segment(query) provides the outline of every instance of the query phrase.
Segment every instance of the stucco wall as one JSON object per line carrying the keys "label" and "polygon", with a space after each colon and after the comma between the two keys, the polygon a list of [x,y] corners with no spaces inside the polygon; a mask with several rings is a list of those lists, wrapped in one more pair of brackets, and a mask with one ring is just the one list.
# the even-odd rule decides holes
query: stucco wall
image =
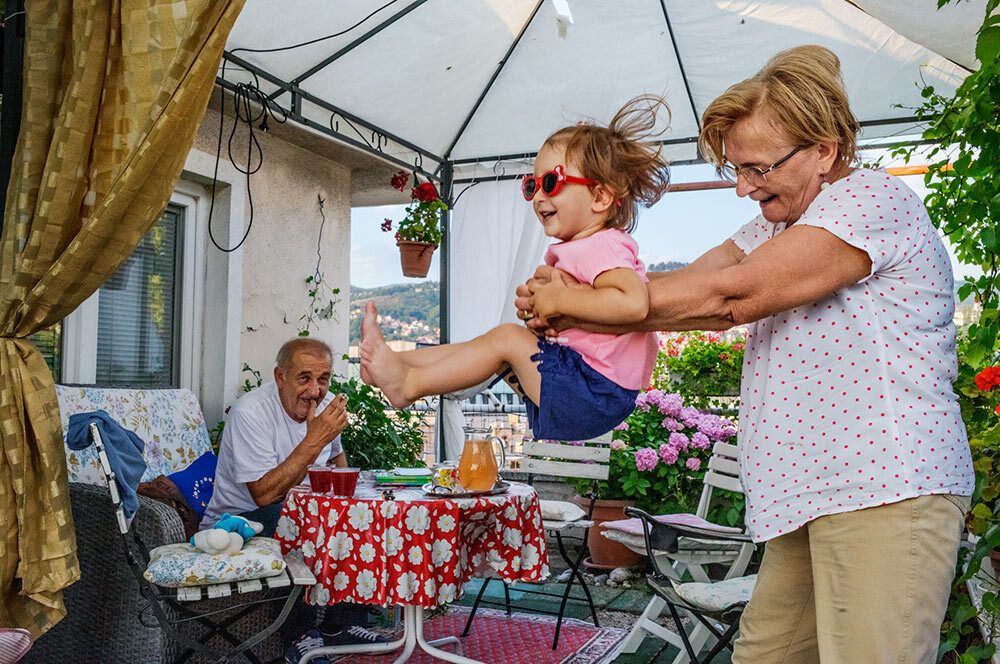
{"label": "stucco wall", "polygon": [[[340,301],[335,305],[333,318],[318,321],[319,330],[314,325],[311,335],[327,342],[334,348],[335,370],[344,373],[347,367],[338,357],[347,350],[348,337],[350,230],[350,206],[351,174],[348,168],[267,133],[257,131],[256,135],[263,153],[263,162],[259,170],[251,176],[244,217],[249,233],[242,247],[243,286],[240,343],[240,367],[244,363],[260,371],[266,380],[271,374],[274,356],[281,343],[297,334],[304,324],[301,318],[307,311],[309,286],[304,280],[315,271],[321,220],[317,196],[324,200],[325,223],[322,230],[320,269],[329,285],[341,289]],[[194,148],[215,155],[218,138],[219,113],[209,108],[196,138]],[[242,168],[246,166],[247,136],[245,125],[233,139],[233,152]],[[223,160],[227,160],[227,145],[233,116],[228,111],[223,136]],[[251,222],[250,196],[253,210]]]}

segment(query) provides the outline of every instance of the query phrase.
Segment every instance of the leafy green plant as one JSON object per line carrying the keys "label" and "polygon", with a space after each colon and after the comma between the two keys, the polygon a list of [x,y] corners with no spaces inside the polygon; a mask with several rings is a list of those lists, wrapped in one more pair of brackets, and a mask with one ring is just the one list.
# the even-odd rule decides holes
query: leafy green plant
{"label": "leafy green plant", "polygon": [[[652,388],[640,394],[636,402],[636,409],[614,433],[609,464],[609,478],[597,483],[597,499],[633,500],[637,507],[653,513],[688,513],[696,510],[702,491],[704,477],[713,442],[731,440],[737,431],[730,420],[685,405],[682,396]],[[716,489],[707,519],[723,525],[737,525],[743,522],[744,498],[741,494]],[[591,479],[573,480],[577,492],[583,495],[589,491]]]}
{"label": "leafy green plant", "polygon": [[395,410],[376,390],[356,378],[342,380],[331,380],[330,391],[347,395],[348,424],[341,434],[341,440],[350,465],[366,470],[371,469],[390,469],[396,467],[419,467],[424,465],[422,459],[423,443],[422,428],[425,424],[423,417],[419,412],[410,410]]}
{"label": "leafy green plant", "polygon": [[[262,374],[245,363],[243,364],[242,373],[250,372],[250,378],[245,378],[241,389],[241,393],[247,393],[256,388],[262,386]],[[221,440],[225,425],[225,420],[221,420],[212,428],[207,430],[213,452],[218,457]],[[226,407],[225,412],[227,415],[230,407]]]}
{"label": "leafy green plant", "polygon": [[219,449],[222,435],[225,425],[225,420],[220,420],[213,428],[208,429],[208,433],[213,453],[217,456],[219,455]]}
{"label": "leafy green plant", "polygon": [[968,435],[976,477],[976,484],[967,524],[969,531],[978,536],[983,536],[992,524],[997,522],[996,515],[1000,493],[1000,404],[1000,367],[988,367],[979,372],[965,361],[967,349],[972,342],[966,337],[959,340],[959,375],[955,385]]}
{"label": "leafy green plant", "polygon": [[[1000,0],[987,0],[985,19],[979,31],[975,50],[981,67],[967,76],[951,98],[940,94],[931,86],[922,87],[923,104],[914,111],[917,117],[929,124],[921,137],[934,143],[926,155],[932,162],[924,179],[929,192],[924,204],[933,223],[948,238],[960,262],[980,268],[981,275],[966,278],[957,293],[962,301],[972,295],[982,308],[980,319],[969,327],[960,346],[960,366],[956,386],[969,436],[976,473],[976,486],[967,523],[970,532],[981,535],[967,560],[961,563],[943,628],[939,660],[969,664],[990,659],[996,647],[982,643],[973,619],[977,613],[964,590],[964,582],[980,570],[982,559],[1000,544],[1000,517],[997,504],[998,434],[988,398],[975,384],[975,377],[996,361],[1000,334],[1000,228],[995,220],[1000,219],[1000,13]],[[983,595],[983,610],[1000,619],[995,592]],[[893,155],[909,158],[917,152],[913,146],[893,150]],[[950,0],[938,0],[939,9]]]}
{"label": "leafy green plant", "polygon": [[[996,13],[1000,0],[988,0],[985,20],[978,33],[976,53],[981,67],[966,78],[952,97],[943,97],[931,86],[922,87],[924,103],[916,109],[916,116],[929,124],[921,136],[935,144],[926,153],[931,162],[924,181],[929,191],[925,205],[932,222],[948,237],[959,260],[966,264],[980,267],[983,273],[977,277],[968,277],[959,289],[959,297],[964,300],[971,295],[983,306],[980,321],[970,327],[967,359],[974,366],[982,366],[992,355],[1000,335],[998,304],[1000,293],[1000,227],[996,224],[1000,216],[1000,13]],[[918,148],[909,146],[894,150],[893,155],[910,158]],[[949,0],[939,0],[938,7],[944,6]]]}
{"label": "leafy green plant", "polygon": [[246,363],[244,363],[242,369],[243,374],[244,373],[250,372],[250,378],[245,378],[242,388],[242,393],[247,393],[256,388],[262,386],[262,378],[261,373],[250,366]]}
{"label": "leafy green plant", "polygon": [[653,385],[661,389],[678,393],[684,397],[690,405],[700,408],[716,407],[723,404],[712,396],[738,395],[745,343],[745,338],[728,339],[718,333],[697,331],[661,336],[660,349],[653,375]]}
{"label": "leafy green plant", "polygon": [[308,286],[307,295],[309,299],[306,312],[299,318],[305,326],[296,333],[301,337],[306,337],[310,335],[310,331],[313,325],[318,325],[317,319],[329,319],[338,320],[335,308],[340,301],[340,289],[330,287],[325,280],[325,275],[317,270],[314,275],[306,277],[305,282]]}
{"label": "leafy green plant", "polygon": [[313,274],[305,278],[305,282],[308,288],[307,293],[309,300],[306,311],[299,319],[304,325],[298,332],[299,337],[309,337],[312,325],[318,326],[317,319],[329,319],[338,320],[335,308],[341,301],[339,288],[333,288],[328,285],[321,270],[322,252],[321,254],[322,233],[325,225],[324,200],[321,196],[317,195],[318,207],[321,220],[317,242],[316,257],[316,265]]}

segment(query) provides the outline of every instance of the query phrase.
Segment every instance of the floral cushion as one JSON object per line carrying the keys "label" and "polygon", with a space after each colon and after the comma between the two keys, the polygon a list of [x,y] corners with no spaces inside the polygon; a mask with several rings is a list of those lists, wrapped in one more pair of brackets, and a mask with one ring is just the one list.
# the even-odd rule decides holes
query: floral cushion
{"label": "floral cushion", "polygon": [[167,587],[176,587],[223,583],[268,577],[280,574],[285,566],[278,541],[272,538],[253,537],[238,552],[212,555],[201,552],[188,543],[168,544],[153,549],[150,554],[150,562],[144,574],[145,578],[156,585]]}
{"label": "floral cushion", "polygon": [[[187,467],[211,447],[201,408],[194,394],[186,389],[149,389],[85,388],[56,385],[62,423],[65,432],[71,415],[103,409],[124,427],[136,433],[145,442],[144,455],[147,467],[141,481],[149,481],[160,475],[168,475]],[[81,451],[66,450],[69,481],[103,485],[104,481],[94,448],[91,446]]]}
{"label": "floral cushion", "polygon": [[749,600],[754,587],[757,575],[756,574],[710,583],[693,582],[675,585],[675,591],[680,597],[693,606],[712,611],[720,611],[737,605],[746,604]]}

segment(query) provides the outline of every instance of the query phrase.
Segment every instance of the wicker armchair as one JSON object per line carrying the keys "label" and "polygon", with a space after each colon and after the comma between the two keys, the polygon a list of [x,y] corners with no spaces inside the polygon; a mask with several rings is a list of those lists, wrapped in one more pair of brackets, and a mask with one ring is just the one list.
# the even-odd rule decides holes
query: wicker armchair
{"label": "wicker armchair", "polygon": [[[68,616],[37,640],[22,662],[43,664],[63,662],[106,664],[172,663],[179,654],[179,647],[161,629],[149,609],[127,564],[111,501],[106,487],[70,482],[70,491],[82,578],[63,593]],[[175,510],[163,503],[141,496],[135,523],[141,537],[151,547],[184,540],[183,525]],[[242,639],[265,629],[281,606],[277,603],[271,611],[256,612],[246,617],[231,630]],[[281,658],[281,646],[276,634],[257,646],[254,652],[262,662]],[[220,608],[233,604],[238,599],[231,597],[198,602],[201,609]],[[191,622],[190,634],[197,636],[204,627]]]}
{"label": "wicker armchair", "polygon": [[[67,452],[71,501],[82,578],[63,592],[68,615],[37,641],[22,661],[43,664],[62,662],[106,664],[136,664],[172,662],[183,650],[162,631],[150,610],[127,563],[112,502],[92,447],[82,452]],[[151,476],[180,469],[210,447],[198,400],[187,390],[137,390],[70,387],[59,385],[57,389],[64,426],[72,413],[103,409],[139,432],[148,443],[145,455]],[[139,510],[135,516],[135,529],[149,548],[186,540],[182,520],[172,506],[139,495]],[[268,610],[251,613],[229,629],[236,637],[245,638],[266,628],[282,606],[274,602]],[[278,635],[273,635],[254,648],[250,662],[279,660],[282,655]],[[203,611],[223,608],[240,602],[235,596],[190,603],[191,608]],[[187,624],[185,633],[197,638],[209,629],[194,621]],[[225,646],[216,636],[209,644]]]}
{"label": "wicker armchair", "polygon": [[[54,662],[171,662],[176,656],[175,648],[151,618],[147,616],[145,623],[154,627],[146,627],[140,617],[145,602],[139,593],[137,584],[126,562],[120,536],[115,527],[115,515],[107,489],[100,486],[70,482],[70,492],[82,578],[63,592],[68,615],[38,640],[24,661],[41,663]],[[142,537],[153,545],[182,541],[184,536],[181,520],[173,508],[154,500],[140,496],[136,524]]]}

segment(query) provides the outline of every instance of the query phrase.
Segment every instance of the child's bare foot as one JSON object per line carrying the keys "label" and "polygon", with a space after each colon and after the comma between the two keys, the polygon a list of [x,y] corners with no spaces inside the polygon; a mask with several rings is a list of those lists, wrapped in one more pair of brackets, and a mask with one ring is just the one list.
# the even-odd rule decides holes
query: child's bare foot
{"label": "child's bare foot", "polygon": [[403,390],[406,376],[409,369],[387,345],[377,320],[377,309],[372,301],[366,304],[365,315],[361,325],[361,342],[360,347],[362,380],[367,384],[377,386],[394,407],[401,408],[411,404],[414,399],[408,399]]}

